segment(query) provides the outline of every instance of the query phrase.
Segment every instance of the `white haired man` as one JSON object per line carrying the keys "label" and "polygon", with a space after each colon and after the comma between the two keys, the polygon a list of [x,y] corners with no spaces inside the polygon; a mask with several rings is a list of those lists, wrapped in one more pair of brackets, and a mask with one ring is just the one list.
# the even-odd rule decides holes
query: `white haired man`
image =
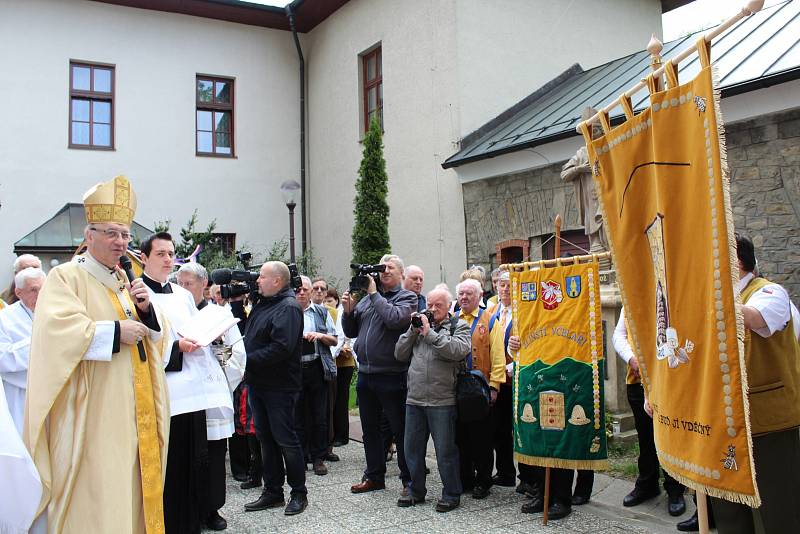
{"label": "white haired man", "polygon": [[[234,426],[233,413],[219,408],[208,408],[206,412],[206,422],[208,461],[208,469],[203,472],[204,479],[201,484],[201,517],[206,526],[212,530],[224,530],[227,526],[227,521],[219,515],[219,510],[224,506],[226,498],[226,440],[234,434]],[[231,348],[230,358],[224,361],[223,370],[231,395],[242,380],[246,362],[246,354],[242,337],[238,328],[232,327],[218,340],[212,344],[212,352],[222,353],[225,348]],[[208,272],[200,263],[190,262],[181,266],[177,274],[178,285],[190,292],[199,311],[210,305],[219,308],[220,314],[234,317],[228,308],[209,303],[205,296],[208,279]]]}
{"label": "white haired man", "polygon": [[[467,370],[480,370],[490,385],[491,399],[492,406],[496,400],[499,389],[506,382],[505,359],[501,351],[491,351],[490,342],[489,320],[495,311],[494,306],[484,309],[479,306],[482,293],[482,285],[477,280],[469,278],[456,285],[457,299],[460,309],[458,317],[466,322],[471,331],[471,349],[466,358]],[[493,450],[492,419],[490,411],[483,419],[467,422],[458,422],[456,439],[459,449],[461,478],[465,491],[471,491],[474,499],[486,498],[492,485]]]}
{"label": "white haired man", "polygon": [[[31,267],[41,269],[42,265],[40,258],[31,254],[22,254],[16,258],[13,264],[13,271],[15,276],[22,270]],[[10,285],[0,296],[0,309],[2,309],[6,306],[12,304],[18,300],[14,290],[15,288],[15,283],[13,277]]]}
{"label": "white haired man", "polygon": [[353,493],[361,493],[385,488],[386,458],[384,439],[381,430],[381,414],[385,413],[397,442],[398,464],[404,486],[410,485],[410,477],[403,450],[403,438],[405,431],[406,388],[408,363],[395,360],[394,349],[398,338],[409,326],[412,314],[417,308],[417,299],[414,293],[401,288],[404,266],[401,259],[394,255],[384,255],[380,261],[387,268],[380,276],[381,288],[380,292],[374,279],[370,276],[366,294],[357,304],[348,291],[342,297],[343,312],[342,325],[344,334],[350,338],[358,338],[353,347],[359,362],[357,392],[367,466],[361,482],[350,487]]}
{"label": "white haired man", "polygon": [[405,456],[411,476],[409,491],[398,499],[398,507],[408,507],[423,502],[427,493],[425,459],[428,437],[433,436],[437,462],[443,485],[442,494],[436,505],[436,512],[448,512],[459,506],[462,489],[459,471],[458,449],[455,442],[457,413],[456,400],[456,381],[459,371],[464,368],[464,360],[470,349],[470,332],[466,322],[450,316],[449,311],[452,295],[446,290],[433,290],[427,296],[427,313],[415,313],[409,328],[399,339],[395,348],[395,358],[402,362],[409,362],[404,445]]}
{"label": "white haired man", "polygon": [[47,275],[39,268],[27,267],[18,272],[14,279],[14,289],[17,301],[0,311],[0,372],[10,413],[20,435],[22,437],[30,344],[34,314],[39,293]]}

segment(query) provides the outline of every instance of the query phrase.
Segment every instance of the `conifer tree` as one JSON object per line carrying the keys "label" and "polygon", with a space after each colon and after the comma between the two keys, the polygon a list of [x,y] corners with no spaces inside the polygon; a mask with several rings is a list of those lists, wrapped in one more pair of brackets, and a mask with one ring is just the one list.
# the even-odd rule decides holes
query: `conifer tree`
{"label": "conifer tree", "polygon": [[386,164],[384,159],[381,127],[377,119],[373,118],[370,127],[363,140],[363,154],[357,182],[354,213],[355,217],[352,239],[353,263],[377,264],[382,256],[390,252],[388,225],[389,207],[387,202],[388,186],[388,178],[386,172]]}

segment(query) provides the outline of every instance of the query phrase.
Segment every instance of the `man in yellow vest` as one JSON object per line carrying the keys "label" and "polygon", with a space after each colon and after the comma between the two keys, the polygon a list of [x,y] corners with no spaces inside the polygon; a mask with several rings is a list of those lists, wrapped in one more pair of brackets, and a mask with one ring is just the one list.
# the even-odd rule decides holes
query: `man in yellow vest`
{"label": "man in yellow vest", "polygon": [[758,509],[714,498],[712,502],[717,528],[720,534],[754,533],[759,522],[763,532],[800,532],[800,406],[800,345],[797,338],[798,316],[785,289],[757,275],[753,242],[749,238],[736,234],[739,280],[745,331],[745,361],[748,380],[750,417],[755,475],[762,503]]}

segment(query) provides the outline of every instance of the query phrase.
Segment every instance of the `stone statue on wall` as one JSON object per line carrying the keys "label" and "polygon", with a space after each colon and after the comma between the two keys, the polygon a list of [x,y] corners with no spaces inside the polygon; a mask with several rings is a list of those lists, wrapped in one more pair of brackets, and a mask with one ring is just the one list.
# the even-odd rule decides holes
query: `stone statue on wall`
{"label": "stone statue on wall", "polygon": [[[609,250],[607,238],[603,226],[602,216],[596,190],[593,181],[587,150],[585,146],[581,146],[575,155],[562,168],[561,177],[564,182],[573,182],[575,189],[575,196],[578,207],[580,222],[584,225],[585,233],[589,238],[590,248],[590,253],[600,253]],[[582,115],[583,121],[592,116],[596,111],[587,106]],[[600,136],[600,128],[598,124],[593,124],[593,137]],[[602,261],[601,268],[610,268],[610,262]]]}

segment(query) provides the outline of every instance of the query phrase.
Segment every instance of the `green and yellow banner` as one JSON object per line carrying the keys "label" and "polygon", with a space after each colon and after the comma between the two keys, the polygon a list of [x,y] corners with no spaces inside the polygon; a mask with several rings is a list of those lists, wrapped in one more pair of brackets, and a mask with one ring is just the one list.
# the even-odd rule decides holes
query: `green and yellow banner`
{"label": "green and yellow banner", "polygon": [[515,458],[523,464],[574,469],[605,469],[607,465],[603,379],[603,348],[598,265],[596,261],[536,269],[536,264],[511,265],[512,303],[514,333],[520,338],[521,348],[515,358],[513,393]]}

